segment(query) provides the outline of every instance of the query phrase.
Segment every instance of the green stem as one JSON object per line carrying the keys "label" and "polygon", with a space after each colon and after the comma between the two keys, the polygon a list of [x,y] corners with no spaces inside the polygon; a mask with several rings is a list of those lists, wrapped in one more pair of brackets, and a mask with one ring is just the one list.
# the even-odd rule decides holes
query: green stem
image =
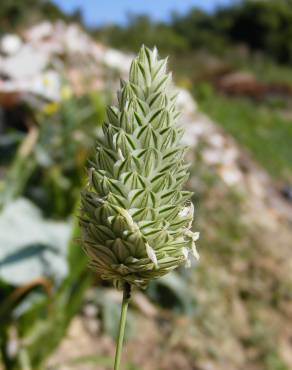
{"label": "green stem", "polygon": [[131,296],[131,286],[127,281],[124,285],[123,294],[123,299],[122,303],[120,320],[119,325],[119,330],[117,340],[117,345],[115,359],[114,370],[119,370],[120,368],[121,357],[122,351],[124,334],[125,330],[126,319],[128,304],[130,300]]}

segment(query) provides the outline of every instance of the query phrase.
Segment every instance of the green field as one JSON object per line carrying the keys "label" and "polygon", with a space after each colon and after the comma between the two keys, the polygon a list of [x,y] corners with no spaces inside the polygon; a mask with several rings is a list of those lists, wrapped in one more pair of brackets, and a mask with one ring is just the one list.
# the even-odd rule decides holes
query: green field
{"label": "green field", "polygon": [[230,134],[244,147],[250,151],[253,156],[276,180],[285,181],[291,181],[292,177],[292,118],[287,118],[280,109],[270,104],[264,103],[261,104],[247,99],[222,96],[210,90],[209,94],[197,94],[200,108],[225,129]]}

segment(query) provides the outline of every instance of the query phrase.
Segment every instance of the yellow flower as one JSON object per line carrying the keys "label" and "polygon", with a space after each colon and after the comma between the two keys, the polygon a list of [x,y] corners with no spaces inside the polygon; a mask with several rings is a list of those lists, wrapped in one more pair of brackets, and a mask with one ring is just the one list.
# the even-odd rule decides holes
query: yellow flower
{"label": "yellow flower", "polygon": [[72,96],[72,89],[67,85],[66,85],[61,88],[61,96],[62,100],[69,100]]}
{"label": "yellow flower", "polygon": [[51,102],[51,103],[46,104],[43,109],[43,112],[47,115],[52,115],[57,112],[59,108],[59,104],[55,102]]}

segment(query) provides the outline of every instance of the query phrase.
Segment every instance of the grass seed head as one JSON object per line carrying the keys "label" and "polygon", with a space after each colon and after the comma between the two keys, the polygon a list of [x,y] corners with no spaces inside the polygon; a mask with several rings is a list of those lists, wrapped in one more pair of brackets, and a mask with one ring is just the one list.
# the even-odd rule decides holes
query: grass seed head
{"label": "grass seed head", "polygon": [[190,265],[189,257],[191,253],[198,259],[195,243],[199,235],[190,231],[194,210],[190,198],[192,194],[181,189],[188,177],[187,168],[184,162],[185,146],[181,144],[182,129],[177,125],[178,111],[176,105],[176,94],[173,87],[171,74],[167,72],[167,59],[159,59],[156,48],[151,50],[143,46],[131,66],[128,81],[122,81],[118,96],[118,107],[108,107],[106,120],[103,126],[104,140],[98,143],[95,160],[89,172],[89,181],[82,193],[82,201],[80,222],[82,244],[90,259],[91,266],[102,279],[112,280],[116,286],[121,287],[127,282],[138,287],[146,287],[149,281],[164,275],[182,264]]}

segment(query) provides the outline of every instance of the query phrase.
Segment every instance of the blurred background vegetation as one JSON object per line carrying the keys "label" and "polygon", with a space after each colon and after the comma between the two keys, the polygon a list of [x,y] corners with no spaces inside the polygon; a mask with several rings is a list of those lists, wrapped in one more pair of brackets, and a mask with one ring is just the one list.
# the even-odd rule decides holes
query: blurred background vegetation
{"label": "blurred background vegetation", "polygon": [[[190,154],[192,175],[188,186],[195,192],[194,201],[198,208],[195,229],[201,231],[200,263],[194,268],[177,272],[152,284],[145,293],[135,292],[130,312],[131,318],[128,330],[126,369],[172,370],[292,370],[292,339],[291,335],[292,305],[292,227],[292,0],[238,1],[210,12],[194,7],[184,14],[173,12],[168,21],[154,21],[149,15],[129,13],[126,24],[86,25],[80,8],[68,15],[54,2],[38,0],[2,0],[0,8],[0,260],[0,369],[111,369],[119,310],[120,295],[96,279],[86,267],[86,259],[78,243],[78,221],[79,193],[86,176],[86,167],[105,116],[105,105],[115,100],[114,93],[129,53],[137,52],[142,43],[150,47],[156,45],[162,55],[170,55],[169,61],[177,85],[189,92],[197,103],[186,101],[184,116],[191,124],[190,132],[197,132],[199,139]],[[13,65],[12,58],[24,48],[33,48],[46,56],[46,67],[37,71],[37,78],[19,76],[22,62]],[[38,54],[30,54],[31,66],[37,65]],[[33,25],[48,22],[33,33]],[[71,24],[75,22],[79,26],[72,31]],[[62,26],[54,26],[62,20]]]}

